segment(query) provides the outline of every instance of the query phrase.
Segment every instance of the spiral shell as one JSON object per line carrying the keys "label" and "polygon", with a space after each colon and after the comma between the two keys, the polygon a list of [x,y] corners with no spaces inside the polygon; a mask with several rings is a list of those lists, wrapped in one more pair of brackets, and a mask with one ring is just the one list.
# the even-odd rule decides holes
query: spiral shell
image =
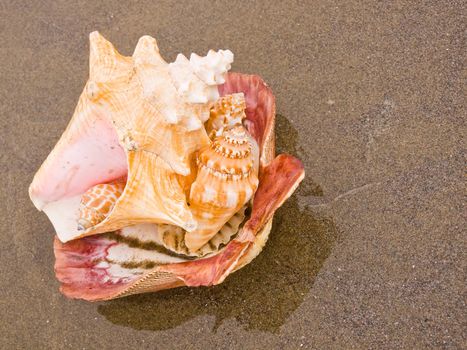
{"label": "spiral shell", "polygon": [[[61,291],[69,297],[90,300],[105,300],[132,294],[183,286],[209,286],[222,283],[229,274],[249,263],[261,250],[268,236],[274,211],[289,197],[304,176],[303,164],[288,154],[274,159],[274,95],[259,76],[227,74],[234,55],[228,50],[210,51],[205,57],[178,55],[175,62],[169,64],[161,56],[155,39],[143,35],[131,57],[120,55],[110,43],[96,32],[90,35],[91,56],[89,77],[69,125],[56,146],[35,176],[29,191],[33,204],[48,215],[57,232],[54,248],[56,258],[55,273],[61,284]],[[251,208],[245,220],[245,208]],[[257,183],[261,171],[261,185]]]}
{"label": "spiral shell", "polygon": [[[202,258],[179,256],[161,247],[156,238],[156,232],[161,225],[148,223],[133,225],[109,234],[92,236],[63,243],[56,239],[54,245],[56,259],[55,268],[56,275],[61,283],[61,292],[68,297],[89,300],[106,300],[144,292],[151,292],[183,286],[209,286],[222,283],[228,275],[249,263],[263,248],[271,228],[272,218],[275,211],[292,193],[304,176],[303,165],[296,159],[289,155],[279,156],[274,161],[274,98],[270,90],[259,77],[236,74],[230,74],[225,84],[220,89],[221,94],[237,92],[245,92],[247,104],[247,118],[244,122],[250,135],[257,141],[261,150],[261,183],[256,191],[251,211],[239,234],[224,247]],[[191,186],[190,179],[182,177],[186,185],[178,179],[180,186],[185,190]],[[252,151],[257,147],[257,143],[252,143]],[[190,166],[196,167],[196,160]],[[218,237],[217,234],[210,242]]]}
{"label": "spiral shell", "polygon": [[189,200],[190,210],[198,225],[196,229],[185,234],[185,243],[190,252],[195,252],[208,242],[233,215],[250,200],[258,185],[258,162],[255,142],[248,134],[246,130],[241,124],[224,132],[221,136],[216,137],[210,145],[200,150],[197,160],[198,170],[196,179],[192,185]]}

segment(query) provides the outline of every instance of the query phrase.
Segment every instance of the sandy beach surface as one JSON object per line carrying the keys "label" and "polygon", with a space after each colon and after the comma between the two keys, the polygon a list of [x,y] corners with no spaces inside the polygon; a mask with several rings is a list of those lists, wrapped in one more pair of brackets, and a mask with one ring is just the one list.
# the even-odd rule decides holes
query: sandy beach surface
{"label": "sandy beach surface", "polygon": [[[466,346],[466,328],[465,137],[466,133],[465,88],[465,9],[460,1],[134,1],[0,1],[0,144],[1,148],[0,235],[0,349],[442,349],[460,349]],[[298,191],[277,213],[270,239],[263,253],[254,262],[214,288],[181,289],[99,303],[70,300],[60,294],[53,270],[53,229],[46,216],[35,209],[26,192],[34,174],[67,125],[88,75],[88,33],[97,29],[124,54],[130,55],[140,35],[154,35],[165,58],[174,60],[178,52],[205,54],[209,48],[228,48],[235,53],[234,71],[260,74],[277,96],[277,151],[294,154],[305,162],[307,175]]]}

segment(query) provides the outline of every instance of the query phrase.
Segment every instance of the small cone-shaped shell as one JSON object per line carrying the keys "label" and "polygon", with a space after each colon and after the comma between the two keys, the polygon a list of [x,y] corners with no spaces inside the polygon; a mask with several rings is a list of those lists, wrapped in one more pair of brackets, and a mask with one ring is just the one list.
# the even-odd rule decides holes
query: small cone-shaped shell
{"label": "small cone-shaped shell", "polygon": [[191,212],[198,223],[197,229],[191,232],[187,232],[185,238],[185,244],[191,252],[195,252],[210,240],[229,219],[243,206],[250,200],[258,185],[258,176],[255,155],[253,151],[252,141],[243,125],[239,125],[226,131],[209,145],[201,150],[198,157],[198,171],[196,179],[192,186],[189,199]]}
{"label": "small cone-shaped shell", "polygon": [[84,193],[81,198],[80,209],[80,215],[78,221],[78,229],[81,230],[87,229],[103,221],[111,211],[118,199],[121,195],[126,185],[126,181],[116,181],[108,184],[101,184],[94,186]]}

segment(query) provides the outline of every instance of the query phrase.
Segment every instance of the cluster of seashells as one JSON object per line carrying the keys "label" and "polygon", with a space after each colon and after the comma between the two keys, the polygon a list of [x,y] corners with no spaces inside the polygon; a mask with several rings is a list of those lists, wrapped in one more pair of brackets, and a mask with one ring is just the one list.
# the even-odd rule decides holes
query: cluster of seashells
{"label": "cluster of seashells", "polygon": [[[89,249],[102,245],[106,233],[112,232],[127,239],[150,241],[163,248],[156,257],[144,258],[148,267],[205,259],[217,256],[228,247],[234,237],[240,236],[260,181],[261,174],[274,153],[273,142],[266,143],[267,135],[248,123],[246,112],[248,108],[244,92],[240,91],[219,95],[234,58],[229,50],[210,51],[203,57],[193,54],[188,58],[180,53],[173,63],[167,63],[161,56],[155,39],[146,35],[140,39],[132,56],[126,57],[119,54],[112,45],[96,31],[90,34],[90,74],[71,121],[61,138],[35,176],[29,190],[30,196],[36,207],[47,214],[56,231],[57,275],[60,279],[60,268],[70,269],[70,263],[75,269],[80,260],[60,265],[62,251],[71,251],[72,244],[98,242]],[[98,262],[92,271],[105,271],[105,278],[92,288],[104,289],[112,285],[131,282],[143,273],[140,265],[136,268],[124,259],[138,259],[138,251],[127,248],[118,273],[109,272],[114,260],[91,258]],[[73,296],[90,300],[110,298],[138,292],[164,288],[145,288],[127,293],[116,293],[98,297]],[[74,252],[74,258],[90,259],[91,254]],[[272,131],[274,106],[268,126]],[[296,185],[304,177],[300,172]],[[188,285],[187,279],[175,274]]]}

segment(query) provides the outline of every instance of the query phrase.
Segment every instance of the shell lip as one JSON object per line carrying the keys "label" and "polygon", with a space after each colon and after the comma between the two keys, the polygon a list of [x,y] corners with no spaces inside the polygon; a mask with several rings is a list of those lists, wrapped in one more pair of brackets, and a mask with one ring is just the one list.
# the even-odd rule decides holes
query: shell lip
{"label": "shell lip", "polygon": [[[103,221],[99,222],[97,225],[93,226],[81,231],[79,229],[79,222],[78,224],[78,228],[80,235],[76,239],[82,238],[90,235],[97,234],[102,234],[107,232],[106,227],[113,219],[112,215],[124,200],[130,190],[126,184],[125,187],[119,198],[116,201],[114,206]],[[187,220],[178,222],[178,225],[188,232],[195,230],[197,226],[197,222],[191,217]],[[127,179],[130,174],[130,166],[129,168],[130,160],[130,155],[128,152],[127,159],[128,168]],[[145,223],[148,221],[141,221],[141,223]],[[139,152],[148,152],[143,150],[142,150]],[[138,224],[135,221],[134,224]]]}
{"label": "shell lip", "polygon": [[28,192],[30,199],[38,211],[43,211],[43,209],[47,203],[34,193],[34,180],[33,180],[28,189]]}

